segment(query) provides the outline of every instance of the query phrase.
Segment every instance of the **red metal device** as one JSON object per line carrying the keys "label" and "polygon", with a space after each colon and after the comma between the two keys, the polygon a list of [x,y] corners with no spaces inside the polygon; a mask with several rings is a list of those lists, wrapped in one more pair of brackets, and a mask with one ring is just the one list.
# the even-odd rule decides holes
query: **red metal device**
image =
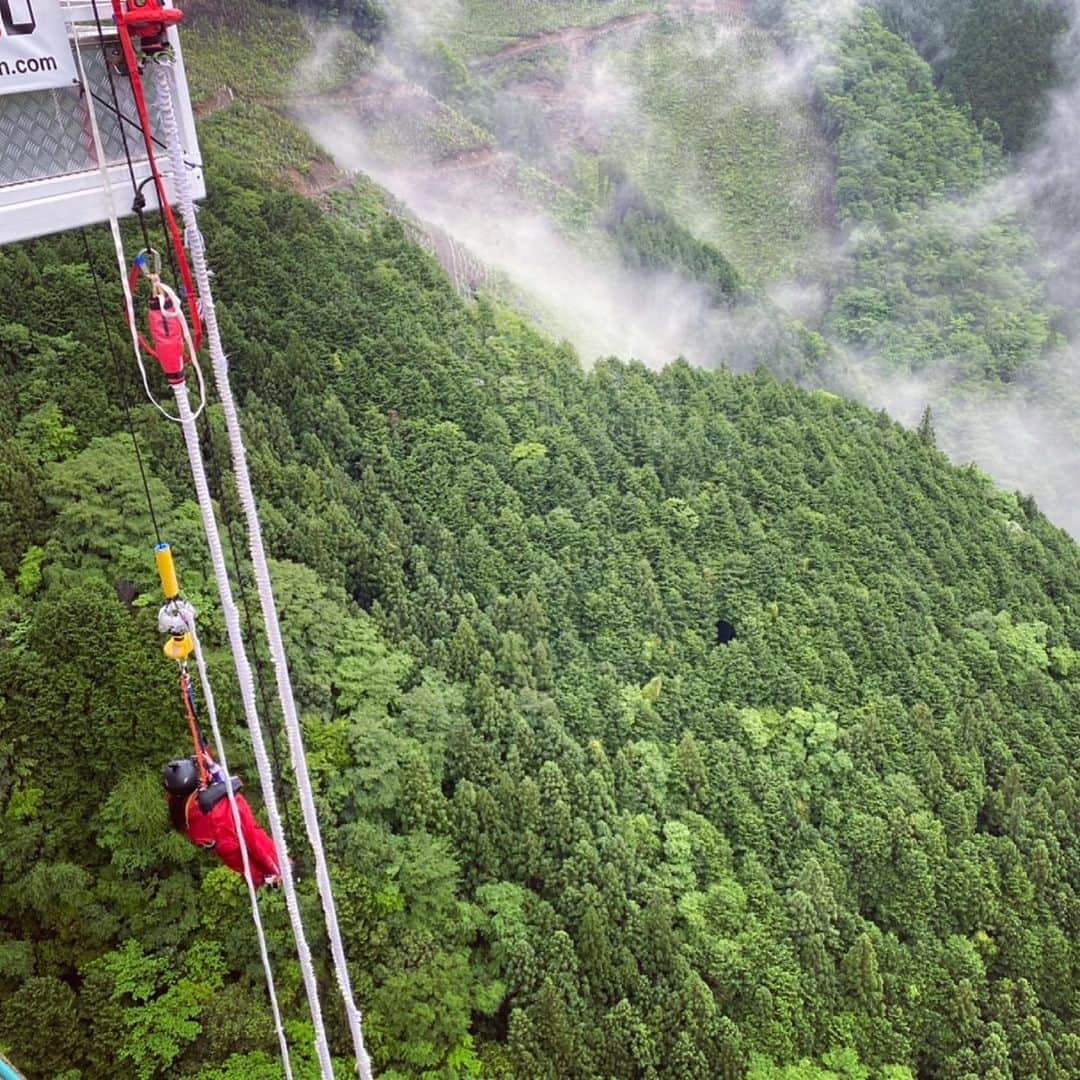
{"label": "red metal device", "polygon": [[166,35],[169,26],[177,24],[184,17],[179,9],[165,7],[163,0],[112,0],[114,20],[118,28],[121,47],[127,68],[156,192],[177,261],[184,292],[184,301],[188,305],[195,350],[201,346],[202,330],[195,290],[182,237],[167,197],[163,179],[157,164],[149,114],[142,83],[141,70],[132,37],[138,37],[143,55],[152,56],[169,47]]}
{"label": "red metal device", "polygon": [[178,24],[183,18],[183,12],[176,8],[166,8],[162,0],[130,0],[124,5],[114,5],[114,19],[118,25],[123,24],[131,34],[139,38],[141,49],[144,54],[151,55],[167,47],[166,32],[169,26]]}
{"label": "red metal device", "polygon": [[185,361],[185,341],[180,324],[179,313],[174,310],[172,302],[168,297],[154,296],[150,301],[148,313],[149,332],[153,345],[153,353],[170,385],[177,385],[185,381],[184,369]]}

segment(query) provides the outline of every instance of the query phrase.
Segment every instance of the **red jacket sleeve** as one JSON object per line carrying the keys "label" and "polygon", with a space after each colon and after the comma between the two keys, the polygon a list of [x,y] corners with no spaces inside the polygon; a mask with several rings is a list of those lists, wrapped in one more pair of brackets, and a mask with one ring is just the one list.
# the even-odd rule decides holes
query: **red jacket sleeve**
{"label": "red jacket sleeve", "polygon": [[215,849],[219,840],[218,831],[208,817],[202,813],[198,806],[196,794],[192,794],[188,799],[185,807],[186,825],[186,834],[193,844],[211,850]]}
{"label": "red jacket sleeve", "polygon": [[277,876],[280,872],[278,857],[276,847],[272,839],[257,823],[245,798],[238,795],[236,800],[249,858],[253,868],[259,871],[262,876]]}

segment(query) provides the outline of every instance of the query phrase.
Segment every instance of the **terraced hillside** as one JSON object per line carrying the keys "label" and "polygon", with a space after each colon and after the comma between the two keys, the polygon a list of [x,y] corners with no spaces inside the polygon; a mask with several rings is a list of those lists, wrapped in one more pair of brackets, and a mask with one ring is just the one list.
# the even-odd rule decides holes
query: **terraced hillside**
{"label": "terraced hillside", "polygon": [[[462,0],[459,4],[436,4],[425,7],[423,24],[430,35],[447,41],[451,47],[469,57],[490,56],[528,39],[565,31],[569,28],[587,28],[598,27],[631,15],[662,10],[667,5],[661,0],[537,0]],[[413,5],[405,4],[405,8],[410,11]],[[422,21],[414,18],[413,26]]]}
{"label": "terraced hillside", "polygon": [[[827,245],[828,159],[801,91],[789,85],[758,94],[784,64],[778,46],[746,17],[739,2],[509,4],[401,5],[380,57],[344,46],[339,32],[305,23],[292,13],[251,0],[246,6],[260,65],[275,72],[274,78],[254,77],[249,62],[228,58],[233,25],[213,3],[196,7],[194,60],[197,97],[211,107],[238,97],[256,100],[302,122],[340,166],[372,174],[405,205],[438,221],[437,252],[459,251],[445,266],[458,281],[461,261],[491,262],[532,312],[563,306],[537,277],[529,251],[498,251],[455,213],[477,205],[500,212],[567,245],[601,276],[625,262],[626,253],[611,237],[612,213],[625,197],[610,175],[622,175],[678,235],[678,247],[707,244],[716,250],[705,262],[726,258],[743,282],[755,287],[811,277],[820,269]],[[582,332],[587,324],[621,322],[620,315],[587,311],[546,324],[576,341],[587,357],[630,344]],[[706,363],[724,359],[678,330],[642,354],[658,363],[683,351]],[[482,272],[465,275],[472,289],[492,278]],[[259,51],[278,41],[276,62]],[[631,252],[630,272],[640,265],[639,253]],[[310,193],[311,184],[302,176],[298,189]]]}
{"label": "terraced hillside", "polygon": [[776,42],[744,14],[739,4],[673,5],[660,16],[650,14],[615,20],[601,27],[526,39],[480,65],[521,109],[542,114],[554,152],[602,155],[620,162],[649,197],[659,200],[693,233],[719,246],[751,283],[814,277],[822,268],[828,247],[831,176],[827,148],[809,103]]}

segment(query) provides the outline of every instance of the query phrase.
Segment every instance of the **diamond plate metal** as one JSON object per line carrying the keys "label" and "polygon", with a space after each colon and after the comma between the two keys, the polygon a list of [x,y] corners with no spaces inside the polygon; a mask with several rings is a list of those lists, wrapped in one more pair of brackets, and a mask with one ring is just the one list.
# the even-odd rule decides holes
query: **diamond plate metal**
{"label": "diamond plate metal", "polygon": [[[0,96],[0,187],[97,169],[88,109],[80,87]],[[107,161],[111,164],[125,161],[120,122],[112,110],[112,97],[105,57],[99,45],[86,43],[82,47],[88,82],[97,99],[94,103]],[[121,75],[113,75],[121,112],[136,122],[137,115],[128,80]],[[137,124],[125,124],[129,151],[134,161],[145,160],[146,156]],[[144,82],[153,122],[156,126],[152,80]]]}

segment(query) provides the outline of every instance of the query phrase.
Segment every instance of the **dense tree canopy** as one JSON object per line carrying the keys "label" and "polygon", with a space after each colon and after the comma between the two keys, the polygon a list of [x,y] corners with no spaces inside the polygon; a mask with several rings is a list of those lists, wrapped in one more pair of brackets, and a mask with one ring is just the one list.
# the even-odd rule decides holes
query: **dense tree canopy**
{"label": "dense tree canopy", "polygon": [[[311,746],[356,980],[379,1068],[388,1076],[864,1076],[1069,1076],[1080,1067],[1080,1035],[1075,1028],[1077,900],[1076,677],[1078,551],[1028,504],[947,463],[927,440],[855,405],[758,376],[607,362],[586,376],[572,355],[486,303],[465,308],[432,262],[386,217],[359,231],[333,225],[296,197],[264,189],[223,156],[204,219]],[[185,739],[169,670],[157,653],[149,525],[79,245],[66,239],[0,253],[6,385],[4,498],[15,514],[0,600],[3,857],[0,867],[0,1032],[32,1074],[239,1077],[273,1075],[272,1042],[239,883],[168,832],[154,773]],[[213,643],[221,635],[175,432],[138,409],[158,513]],[[279,902],[265,900],[296,1024],[303,1026]]]}
{"label": "dense tree canopy", "polygon": [[[541,1080],[850,1080],[1066,1078],[1080,1075],[1080,789],[1080,550],[1024,497],[999,490],[975,467],[955,468],[935,448],[931,413],[915,432],[850,401],[757,374],[607,360],[585,373],[574,354],[484,298],[467,304],[365,184],[337,217],[271,185],[240,156],[258,145],[262,113],[240,105],[249,138],[231,153],[229,111],[203,125],[212,193],[201,216],[273,568],[352,972],[378,1074],[388,1078],[514,1077]],[[282,1076],[241,881],[170,830],[156,777],[187,740],[172,667],[160,654],[151,521],[81,236],[0,250],[0,1045],[32,1078],[274,1080]],[[1019,270],[1030,241],[1008,221],[956,232],[952,202],[994,176],[998,156],[965,114],[938,94],[926,64],[872,12],[854,23],[821,90],[837,151],[839,214],[853,250],[830,317],[839,337],[912,369],[944,349],[962,376],[1003,380],[1041,353],[1053,335],[1037,282]],[[183,451],[175,429],[139,403],[133,416],[157,523],[178,554],[184,590],[197,606],[236,767],[252,772]],[[632,258],[709,281],[725,301],[737,284],[724,258],[632,192],[608,224]],[[300,1078],[317,1076],[282,899],[261,898]],[[223,515],[237,517],[216,405],[202,431]],[[324,949],[316,948],[332,1040],[346,1076],[349,1041]],[[318,906],[300,830],[292,829],[307,923],[318,928]],[[103,273],[112,255],[107,233],[89,232],[90,257]],[[120,289],[108,281],[105,312],[120,312]]]}
{"label": "dense tree canopy", "polygon": [[879,356],[888,367],[917,371],[931,366],[954,382],[1004,383],[1040,365],[1055,340],[1044,287],[1031,268],[1037,261],[1032,238],[1013,217],[996,207],[986,187],[998,174],[999,156],[963,111],[949,103],[934,87],[929,66],[871,10],[860,13],[845,32],[834,66],[824,67],[821,78],[827,121],[834,136],[837,159],[836,197],[839,217],[851,231],[851,257],[831,312],[831,326],[841,341]]}
{"label": "dense tree canopy", "polygon": [[907,36],[934,68],[936,80],[962,104],[968,106],[977,123],[991,122],[1006,150],[1019,151],[1036,139],[1044,112],[1044,95],[1061,81],[1059,50],[1063,50],[1067,4],[1060,0],[876,0],[890,27]]}

